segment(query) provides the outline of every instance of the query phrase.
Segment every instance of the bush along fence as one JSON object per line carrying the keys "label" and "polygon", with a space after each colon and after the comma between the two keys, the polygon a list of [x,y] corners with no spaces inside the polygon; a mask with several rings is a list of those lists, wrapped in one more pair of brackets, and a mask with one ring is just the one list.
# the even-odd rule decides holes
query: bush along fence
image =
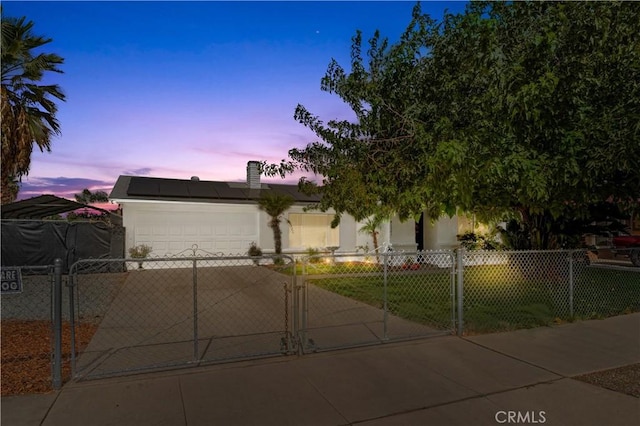
{"label": "bush along fence", "polygon": [[[72,376],[78,379],[102,377],[135,372],[271,356],[297,354],[448,334],[468,335],[551,325],[573,320],[600,318],[640,311],[640,268],[610,266],[590,263],[586,251],[468,251],[461,249],[457,251],[389,252],[374,254],[323,253],[294,260],[291,256],[234,256],[108,259],[85,259],[72,266],[67,277],[56,264],[42,268],[38,274],[23,267],[21,292],[8,290],[14,269],[3,268],[2,318],[3,346],[15,336],[5,336],[5,324],[17,321],[49,321],[51,329],[51,380],[55,389],[65,380],[64,367],[70,365]],[[3,351],[3,375],[8,365]],[[68,327],[70,342],[64,341]]]}

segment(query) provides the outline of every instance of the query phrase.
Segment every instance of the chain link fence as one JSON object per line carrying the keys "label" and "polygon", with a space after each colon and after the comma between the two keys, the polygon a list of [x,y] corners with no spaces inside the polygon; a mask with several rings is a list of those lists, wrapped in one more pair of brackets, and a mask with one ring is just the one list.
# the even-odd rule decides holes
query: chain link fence
{"label": "chain link fence", "polygon": [[623,267],[611,265],[587,263],[583,261],[583,252],[575,252],[572,272],[573,276],[572,299],[572,316],[577,319],[598,319],[640,311],[640,267]]}
{"label": "chain link fence", "polygon": [[[52,317],[52,293],[54,265],[46,265],[44,266],[30,266],[2,267],[3,279],[3,286],[1,296],[2,307],[1,316],[3,322],[16,321],[45,321],[50,322]],[[17,282],[17,274],[21,277],[21,286],[5,283],[5,277],[11,273],[16,279],[10,282]]]}
{"label": "chain link fence", "polygon": [[[464,331],[469,334],[534,327],[551,324],[555,318],[570,319],[570,293],[569,278],[571,253],[563,251],[544,251],[500,252],[490,253],[479,251],[469,251],[463,253],[464,273],[464,292],[463,305]],[[486,262],[488,255],[491,255],[490,262]]]}
{"label": "chain link fence", "polygon": [[[367,254],[326,253],[297,260],[287,256],[193,256],[135,259],[85,259],[74,264],[66,278],[53,266],[3,268],[2,319],[2,372],[4,393],[6,377],[16,374],[26,387],[33,386],[29,373],[36,370],[35,363],[46,369],[55,388],[67,377],[96,378],[134,372],[270,356],[305,353],[447,334],[476,334],[550,325],[567,321],[598,318],[640,311],[640,268],[593,264],[586,251],[472,251],[460,250]],[[19,290],[12,288],[8,279],[19,273],[23,283]]]}
{"label": "chain link fence", "polygon": [[352,254],[338,254],[327,256],[312,256],[303,260],[302,282],[302,309],[301,339],[303,351],[309,352],[371,344],[389,341],[437,335],[452,332],[454,325],[454,265],[452,252],[427,252],[413,253],[387,252],[376,255]]}
{"label": "chain link fence", "polygon": [[86,347],[76,347],[78,354],[71,359],[75,378],[93,378],[146,370],[289,353],[295,350],[293,335],[293,285],[295,273],[292,259],[285,256],[252,258],[245,256],[233,257],[195,257],[104,260],[84,260],[73,265],[71,272],[71,293],[74,330],[90,329],[95,332]]}
{"label": "chain link fence", "polygon": [[549,250],[545,251],[464,251],[462,255],[463,270],[462,277],[463,281],[461,329],[466,334],[494,332],[549,325],[579,319],[601,318],[640,310],[640,268],[614,267],[590,263],[587,251],[579,250]]}
{"label": "chain link fence", "polygon": [[[69,330],[69,321],[63,321],[62,306],[68,306],[68,301],[63,299],[57,300],[54,288],[61,289],[61,262],[57,265],[2,267],[2,290],[0,298],[1,309],[2,369],[2,395],[36,392],[45,392],[61,386],[62,376],[62,341],[64,336],[67,343],[64,356],[68,358],[70,348],[68,344]],[[64,368],[67,375],[70,369]]]}

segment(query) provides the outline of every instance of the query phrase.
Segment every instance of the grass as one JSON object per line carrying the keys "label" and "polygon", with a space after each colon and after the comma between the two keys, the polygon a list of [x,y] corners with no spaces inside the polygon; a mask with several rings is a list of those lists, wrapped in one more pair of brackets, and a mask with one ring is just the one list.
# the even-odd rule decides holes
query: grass
{"label": "grass", "polygon": [[301,263],[296,264],[296,273],[300,275],[304,273],[311,275],[340,274],[381,272],[384,266],[375,263],[355,262],[319,262],[317,263],[309,263],[305,265]]}
{"label": "grass", "polygon": [[[579,319],[602,318],[632,312],[640,311],[640,272],[578,267],[574,272],[573,315],[570,310],[569,302],[570,294],[567,271],[555,270],[537,271],[533,274],[520,270],[512,265],[486,265],[466,267],[464,275],[464,333],[473,334],[535,327]],[[424,270],[406,272],[392,271],[389,275],[386,291],[389,312],[406,319],[443,329],[451,328],[451,318],[454,307],[451,294],[451,276],[448,270]],[[352,273],[375,272],[375,269],[365,269],[359,264],[357,268],[335,265],[326,265],[324,272],[329,275],[311,279],[312,283],[322,288],[363,302],[379,308],[383,307],[385,287],[382,275],[348,276],[346,268]],[[330,277],[330,273],[342,275]]]}

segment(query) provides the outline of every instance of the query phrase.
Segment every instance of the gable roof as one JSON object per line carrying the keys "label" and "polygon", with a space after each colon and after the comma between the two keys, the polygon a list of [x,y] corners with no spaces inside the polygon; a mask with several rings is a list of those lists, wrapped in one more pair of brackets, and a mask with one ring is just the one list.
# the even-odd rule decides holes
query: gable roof
{"label": "gable roof", "polygon": [[2,219],[41,219],[46,217],[68,212],[83,208],[90,208],[99,211],[113,213],[106,210],[52,195],[42,195],[3,205],[1,209],[1,215]]}
{"label": "gable roof", "polygon": [[115,201],[138,200],[171,201],[182,201],[212,203],[230,202],[235,203],[254,203],[266,192],[274,192],[289,195],[298,203],[314,203],[320,200],[320,195],[309,196],[299,191],[297,185],[273,184],[262,183],[260,189],[250,189],[245,182],[228,182],[189,180],[133,176],[122,175],[118,179],[111,192],[109,198]]}

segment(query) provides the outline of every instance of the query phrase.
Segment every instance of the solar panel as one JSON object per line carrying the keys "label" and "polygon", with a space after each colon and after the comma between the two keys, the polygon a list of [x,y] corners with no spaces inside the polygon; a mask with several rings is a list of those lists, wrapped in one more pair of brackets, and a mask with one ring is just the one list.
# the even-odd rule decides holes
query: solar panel
{"label": "solar panel", "polygon": [[216,187],[218,194],[221,199],[246,199],[246,195],[241,188],[232,188],[228,185],[224,183]]}
{"label": "solar panel", "polygon": [[261,190],[250,190],[244,182],[223,182],[188,180],[152,178],[144,177],[131,177],[126,195],[162,198],[178,198],[234,200],[257,200],[263,192],[273,192],[286,194],[301,202],[317,202],[320,198],[318,194],[309,196],[301,193],[296,185],[274,184],[263,184]]}
{"label": "solar panel", "polygon": [[214,184],[214,182],[190,181],[187,185],[190,196],[194,198],[218,198],[218,193]]}
{"label": "solar panel", "polygon": [[159,195],[163,197],[176,197],[187,198],[189,197],[189,193],[186,181],[172,180],[162,180],[159,185]]}
{"label": "solar panel", "polygon": [[158,182],[158,179],[154,179],[138,177],[132,177],[129,186],[127,190],[127,195],[152,196],[159,196],[160,194]]}

